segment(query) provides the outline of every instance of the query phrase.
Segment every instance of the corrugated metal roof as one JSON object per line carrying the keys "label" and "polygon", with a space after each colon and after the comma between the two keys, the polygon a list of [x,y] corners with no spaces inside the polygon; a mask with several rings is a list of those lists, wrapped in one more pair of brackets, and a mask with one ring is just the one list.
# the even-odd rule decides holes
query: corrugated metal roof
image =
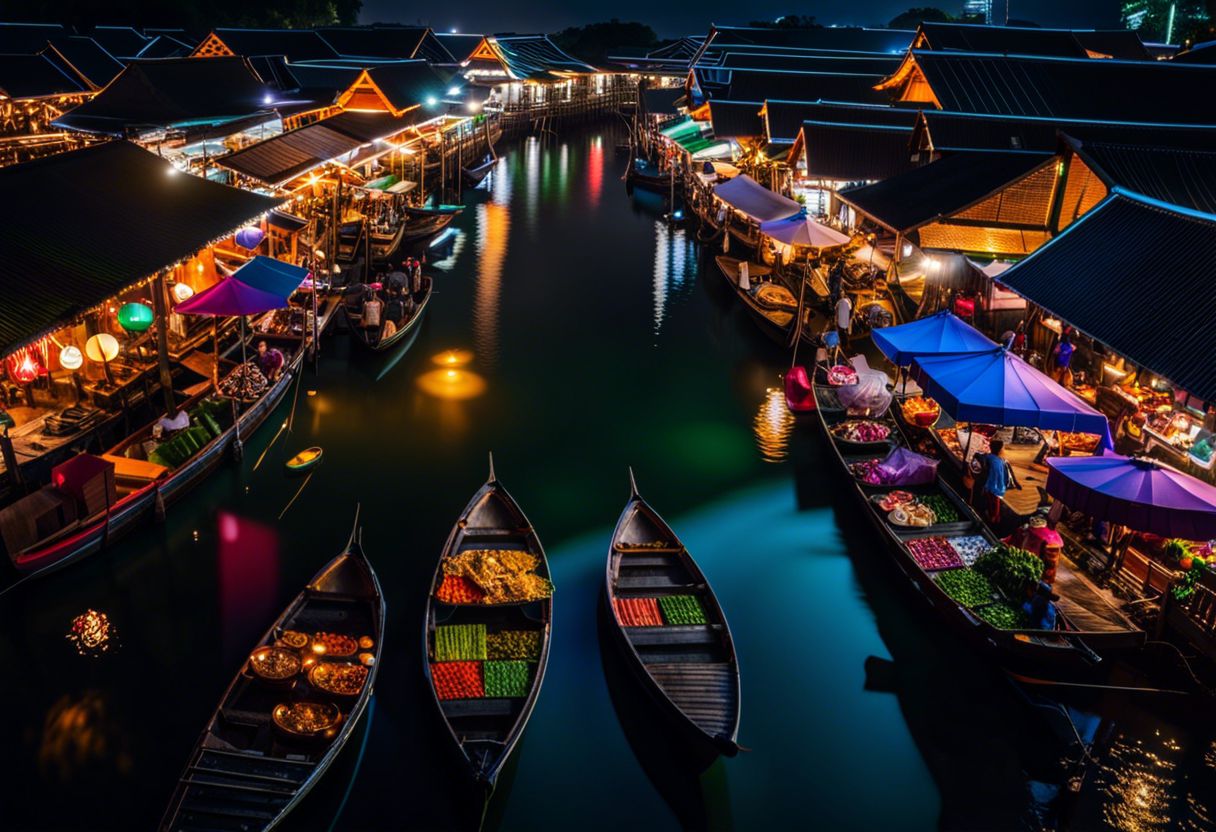
{"label": "corrugated metal roof", "polygon": [[706,99],[757,100],[777,99],[809,101],[831,101],[869,103],[887,103],[888,95],[873,88],[883,77],[872,74],[820,73],[754,69],[723,69],[708,67],[697,67],[692,70],[697,87]]}
{"label": "corrugated metal roof", "polygon": [[1216,293],[1212,292],[1211,252],[1216,251],[1216,216],[1180,209],[1127,192],[1117,191],[1030,257],[1000,275],[998,281],[1110,348],[1205,400],[1216,402],[1216,329],[1205,324],[1216,317]]}
{"label": "corrugated metal roof", "polygon": [[104,87],[122,71],[124,65],[91,38],[76,36],[52,39],[49,43],[47,55],[56,61],[62,61],[65,67],[84,78],[89,85],[97,89]]}
{"label": "corrugated metal roof", "polygon": [[714,137],[721,139],[737,137],[749,138],[762,136],[764,132],[764,124],[759,115],[761,107],[760,102],[711,101],[709,105],[710,109],[710,119]]}
{"label": "corrugated metal roof", "polygon": [[1115,58],[1147,61],[1150,57],[1136,32],[1127,29],[1111,30],[1076,30],[980,25],[926,21],[921,24],[920,31],[924,37],[924,46],[933,50],[945,50],[1084,58],[1088,58],[1090,51]]}
{"label": "corrugated metal roof", "polygon": [[68,66],[60,66],[46,54],[32,55],[0,55],[0,94],[15,99],[30,99],[91,91],[88,83]]}
{"label": "corrugated metal roof", "polygon": [[1216,212],[1216,150],[1189,150],[1138,146],[1119,143],[1076,142],[1074,146],[1080,156],[1109,186],[1118,187],[1173,204],[1206,212]]}
{"label": "corrugated metal roof", "polygon": [[169,175],[170,165],[150,152],[118,140],[0,169],[0,204],[21,205],[23,210],[9,212],[0,227],[0,297],[0,356],[8,353],[59,323],[191,254],[279,204],[276,200],[184,174]]}
{"label": "corrugated metal roof", "polygon": [[271,92],[257,77],[243,57],[225,57],[204,59],[134,60],[105,88],[90,100],[60,117],[54,124],[70,129],[122,136],[133,130],[168,127],[185,123],[217,123],[265,112],[269,115]]}
{"label": "corrugated metal roof", "polygon": [[695,67],[701,60],[715,61],[717,53],[729,46],[736,44],[783,48],[816,49],[895,54],[905,52],[912,42],[915,32],[907,30],[831,27],[809,29],[712,26],[701,49],[692,62]]}
{"label": "corrugated metal roof", "polygon": [[911,130],[916,121],[918,113],[914,110],[878,105],[778,100],[770,98],[765,103],[767,134],[769,142],[791,142],[795,140],[805,121],[850,124],[865,126],[897,126]]}
{"label": "corrugated metal roof", "polygon": [[892,231],[909,232],[924,224],[958,213],[1052,161],[1052,154],[984,152],[971,154],[959,153],[911,170],[874,184],[846,190],[837,194],[840,199]]}
{"label": "corrugated metal roof", "polygon": [[570,56],[552,43],[547,35],[502,35],[489,38],[489,43],[512,78],[519,80],[553,80],[560,77],[560,73],[574,73],[589,74],[597,72],[595,68]]}
{"label": "corrugated metal roof", "polygon": [[1216,125],[1165,125],[992,115],[925,110],[920,114],[915,145],[940,152],[949,152],[961,150],[1021,150],[1047,152],[1055,150],[1059,142],[1058,133],[1063,132],[1082,140],[1111,141],[1166,147],[1216,148]]}
{"label": "corrugated metal roof", "polygon": [[715,65],[722,68],[744,68],[804,72],[808,71],[861,74],[887,75],[895,71],[901,63],[901,57],[887,54],[839,53],[795,51],[777,54],[733,47],[725,50]]}
{"label": "corrugated metal roof", "polygon": [[120,60],[126,60],[135,58],[151,39],[145,36],[130,26],[97,26],[88,34],[109,53]]}
{"label": "corrugated metal roof", "polygon": [[235,55],[246,57],[273,55],[281,55],[292,61],[323,60],[337,57],[337,53],[316,31],[305,29],[265,29],[217,28],[212,31]]}
{"label": "corrugated metal roof", "polygon": [[17,54],[32,55],[41,51],[52,38],[66,37],[72,34],[71,30],[59,24],[0,22],[0,54]]}
{"label": "corrugated metal roof", "polygon": [[1210,93],[1216,86],[1216,68],[1163,61],[1130,61],[1052,58],[912,50],[912,54],[942,109],[957,112],[1160,123],[1216,124],[1216,97]]}
{"label": "corrugated metal roof", "polygon": [[807,163],[807,178],[852,182],[883,180],[911,169],[914,165],[909,147],[910,129],[893,126],[843,124],[808,121],[803,123],[802,140]]}

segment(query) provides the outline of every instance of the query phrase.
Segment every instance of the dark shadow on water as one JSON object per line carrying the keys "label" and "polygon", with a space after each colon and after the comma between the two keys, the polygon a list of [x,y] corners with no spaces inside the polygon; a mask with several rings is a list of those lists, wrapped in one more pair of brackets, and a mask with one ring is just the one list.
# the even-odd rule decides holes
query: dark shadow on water
{"label": "dark shadow on water", "polygon": [[602,592],[597,606],[597,633],[603,670],[612,705],[629,745],[646,775],[685,830],[728,830],[732,828],[725,768],[718,755],[696,755],[689,747],[686,739],[676,731],[634,674],[613,637]]}

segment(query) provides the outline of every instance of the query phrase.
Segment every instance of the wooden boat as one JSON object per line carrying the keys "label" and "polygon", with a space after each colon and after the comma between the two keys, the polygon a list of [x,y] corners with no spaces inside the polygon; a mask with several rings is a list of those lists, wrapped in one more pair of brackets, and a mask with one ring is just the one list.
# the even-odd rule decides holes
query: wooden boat
{"label": "wooden boat", "polygon": [[631,161],[626,173],[626,182],[632,186],[664,193],[668,193],[672,186],[672,175],[670,171],[661,174],[653,164],[642,159],[635,157]]}
{"label": "wooden boat", "polygon": [[[278,380],[255,401],[245,404],[236,418],[187,460],[170,470],[154,465],[141,466],[149,473],[136,470],[131,478],[118,471],[117,483],[118,498],[105,512],[91,516],[21,552],[10,553],[12,564],[23,579],[48,574],[93,554],[113,543],[161,508],[169,506],[219,466],[238,438],[251,436],[285,397],[304,359],[306,339],[290,339],[299,342]],[[126,450],[151,438],[153,423],[149,423],[108,450],[102,458],[138,470],[137,460],[127,460]],[[180,404],[180,409],[189,410],[212,394],[206,389]]]}
{"label": "wooden boat", "polygon": [[[386,610],[378,579],[361,548],[361,532],[357,524],[343,551],[317,574],[265,634],[220,701],[190,758],[159,827],[163,830],[264,830],[274,828],[317,784],[347,741],[370,701],[380,662]],[[334,639],[322,644],[315,637],[303,644],[304,662],[312,665],[281,681],[271,681],[255,672],[255,662],[279,645],[278,655],[299,656],[293,647],[282,651],[283,639],[308,638],[316,633],[338,636],[340,641],[357,644],[351,654],[367,654],[338,664],[368,669],[358,693],[343,695],[317,680],[318,668],[332,667],[336,662],[316,659]],[[283,710],[288,703],[311,702],[338,715],[331,727],[304,735],[292,730]]]}
{"label": "wooden boat", "polygon": [[[539,559],[538,576],[549,579],[549,568],[540,540],[518,504],[497,481],[491,456],[489,479],[474,495],[452,529],[437,566],[429,594],[423,636],[424,668],[438,711],[474,778],[491,791],[501,770],[524,731],[541,688],[548,660],[552,618],[552,597],[527,603],[494,605],[446,603],[435,597],[444,578],[444,559],[470,549],[522,550]],[[435,655],[435,636],[438,625],[484,624],[488,632],[529,630],[539,632],[540,646],[526,697],[440,699],[430,661]]]}
{"label": "wooden boat", "polygon": [[451,213],[437,213],[432,215],[420,216],[406,223],[402,226],[397,244],[383,256],[387,256],[402,246],[406,246],[423,241],[432,237],[439,233],[449,226],[459,212]]}
{"label": "wooden boat", "polygon": [[386,338],[379,337],[379,329],[375,333],[376,340],[372,341],[372,333],[367,329],[356,326],[350,327],[355,337],[355,341],[373,352],[383,352],[391,349],[398,344],[409,338],[412,333],[416,332],[424,316],[433,291],[433,279],[429,277],[422,277],[423,295],[409,319],[399,326],[394,333]]}
{"label": "wooden boat", "polygon": [[438,215],[460,215],[463,211],[465,206],[458,204],[440,204],[430,207],[424,207],[404,206],[402,210],[406,215],[417,217],[430,217]]}
{"label": "wooden boat", "polygon": [[[725,616],[710,585],[676,534],[640,496],[631,470],[631,495],[616,525],[608,555],[605,576],[605,594],[618,643],[641,682],[682,731],[701,750],[733,756],[740,750],[736,742],[740,715],[740,674],[732,638]],[[619,601],[662,598],[674,596],[694,596],[703,611],[707,623],[691,625],[627,626],[616,611]]]}
{"label": "wooden boat", "polygon": [[[776,343],[785,346],[792,344],[794,325],[798,310],[798,301],[790,291],[782,284],[770,279],[772,273],[769,267],[754,263],[749,264],[750,289],[744,290],[740,285],[740,264],[745,261],[719,254],[715,259],[720,271],[735,291],[738,298],[762,332]],[[804,323],[801,336],[804,342],[811,343],[814,336],[810,326],[811,313],[804,308]]]}
{"label": "wooden boat", "polygon": [[312,446],[296,454],[285,463],[286,470],[291,473],[301,473],[310,470],[318,464],[319,464],[323,457],[323,449],[318,446]]}
{"label": "wooden boat", "polygon": [[463,167],[461,172],[463,185],[470,188],[475,187],[481,183],[493,168],[497,165],[498,161],[496,157],[490,156],[478,165],[467,167]]}
{"label": "wooden boat", "polygon": [[[1105,621],[1073,599],[1062,598],[1058,605],[1058,630],[1004,629],[993,626],[972,610],[950,597],[934,578],[935,571],[923,569],[913,556],[909,543],[925,537],[959,538],[966,536],[981,537],[994,546],[998,540],[971,508],[940,476],[930,486],[898,486],[917,495],[930,492],[946,496],[960,517],[958,522],[924,528],[896,527],[873,501],[898,487],[864,484],[854,476],[849,464],[864,459],[830,433],[832,423],[848,418],[833,389],[817,384],[816,393],[820,423],[854,495],[882,542],[883,547],[911,586],[946,625],[1010,673],[1026,678],[1065,680],[1076,679],[1093,680],[1104,671],[1103,659],[1139,649],[1146,641],[1146,633],[1124,617],[1121,624],[1116,615]],[[896,428],[891,437],[892,443],[907,443],[897,421],[890,422]],[[1016,606],[1022,599],[1009,599]],[[868,457],[885,456],[885,452]]]}

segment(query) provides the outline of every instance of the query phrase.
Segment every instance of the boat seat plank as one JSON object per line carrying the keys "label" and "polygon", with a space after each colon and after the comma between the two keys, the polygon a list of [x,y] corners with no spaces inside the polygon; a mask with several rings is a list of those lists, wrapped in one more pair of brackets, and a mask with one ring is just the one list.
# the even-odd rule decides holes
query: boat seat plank
{"label": "boat seat plank", "polygon": [[617,591],[626,590],[635,592],[695,589],[697,584],[673,579],[672,577],[660,575],[646,575],[636,576],[618,575],[616,582]]}
{"label": "boat seat plank", "polygon": [[465,717],[510,716],[516,713],[523,700],[507,698],[485,698],[483,699],[453,700],[445,700],[441,702],[443,713],[450,719]]}
{"label": "boat seat plank", "polygon": [[668,567],[680,564],[670,557],[659,554],[652,554],[652,549],[645,554],[622,553],[620,560],[620,569],[643,567]]}
{"label": "boat seat plank", "polygon": [[262,783],[257,783],[248,781],[244,783],[225,778],[225,773],[216,774],[194,770],[180,781],[191,786],[196,786],[226,790],[235,790],[263,796],[279,796],[290,797],[296,792],[296,787],[275,787]]}
{"label": "boat seat plank", "polygon": [[701,729],[710,735],[727,734],[734,730],[738,708],[734,667],[726,662],[699,665],[677,664],[651,664],[646,668],[672,702]]}
{"label": "boat seat plank", "polygon": [[678,626],[643,627],[624,627],[626,635],[635,647],[650,646],[661,646],[683,644],[718,644],[721,638],[717,629],[710,625],[684,625]]}
{"label": "boat seat plank", "polygon": [[295,789],[299,785],[303,778],[292,778],[240,770],[229,767],[218,768],[196,764],[189,767],[188,773],[196,773],[208,777],[220,777],[260,782],[271,786],[278,785]]}

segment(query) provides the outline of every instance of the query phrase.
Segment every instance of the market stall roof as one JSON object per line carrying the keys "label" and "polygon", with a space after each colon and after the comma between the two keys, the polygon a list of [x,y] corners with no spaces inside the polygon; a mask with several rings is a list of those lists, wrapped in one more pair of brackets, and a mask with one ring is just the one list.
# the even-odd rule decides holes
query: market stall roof
{"label": "market stall roof", "polygon": [[987,198],[1013,182],[1054,161],[1053,155],[1015,152],[984,152],[951,155],[877,183],[841,191],[837,197],[891,231],[906,233],[934,221],[957,213]]}
{"label": "market stall roof", "polygon": [[1109,454],[1097,456],[1048,458],[1047,492],[1069,508],[1095,518],[1116,523],[1137,531],[1193,541],[1205,541],[1216,538],[1216,487],[1154,460]]}
{"label": "market stall roof", "polygon": [[241,28],[216,28],[196,46],[192,54],[196,57],[211,57],[225,55],[248,57],[272,55],[281,55],[292,61],[323,60],[337,57],[337,53],[316,31],[309,29]]}
{"label": "market stall roof", "polygon": [[92,89],[85,79],[67,67],[60,67],[46,53],[34,55],[0,55],[0,97],[15,99],[33,99],[88,92]]}
{"label": "market stall roof", "polygon": [[876,104],[828,102],[794,101],[770,98],[765,101],[762,113],[765,121],[767,139],[771,142],[795,142],[804,122],[838,123],[865,126],[892,126],[910,129],[916,123],[917,111]]}
{"label": "market stall roof", "polygon": [[1153,61],[1097,60],[924,50],[913,49],[901,70],[879,85],[903,101],[929,103],[939,109],[962,112],[1045,117],[1163,123],[1216,124],[1216,98],[1209,93],[1216,81],[1216,67]]}
{"label": "market stall roof", "polygon": [[989,352],[998,346],[981,332],[946,309],[933,315],[903,324],[874,330],[872,336],[875,345],[896,366],[907,366],[918,356],[980,352]]}
{"label": "market stall roof", "polygon": [[185,174],[176,174],[167,162],[131,143],[116,140],[0,169],[0,203],[23,206],[21,211],[9,212],[0,231],[5,252],[0,262],[0,356],[5,354],[162,269],[167,268],[275,207],[280,201]]}
{"label": "market stall roof", "polygon": [[55,61],[86,80],[92,88],[99,89],[105,86],[123,70],[123,64],[111,55],[91,38],[76,36],[51,39],[45,53]]}
{"label": "market stall roof", "polygon": [[307,268],[295,265],[264,255],[258,255],[245,263],[232,275],[248,286],[278,295],[284,300],[297,290],[310,273]]}
{"label": "market stall roof", "polygon": [[215,160],[216,164],[271,185],[281,185],[329,161],[342,157],[375,140],[388,138],[418,123],[421,110],[413,109],[399,117],[383,112],[367,112],[347,111],[276,136]]}
{"label": "market stall roof", "polygon": [[792,149],[806,157],[806,178],[850,182],[881,181],[898,175],[915,167],[913,156],[908,144],[911,131],[903,127],[888,125],[862,125],[805,121]]}
{"label": "market stall roof", "polygon": [[672,115],[678,112],[676,102],[684,96],[684,87],[658,87],[656,88],[646,88],[641,91],[640,102],[644,112],[654,115]]}
{"label": "market stall roof", "polygon": [[1211,253],[1216,250],[1216,215],[1181,208],[1116,188],[1106,199],[1025,260],[1000,275],[999,282],[1103,344],[1203,400],[1216,401],[1216,326],[1184,324],[1216,320],[1216,296],[1212,291]]}
{"label": "market stall roof", "polygon": [[1072,150],[1110,187],[1118,187],[1169,203],[1211,213],[1216,211],[1216,151],[1211,144],[1207,149],[1179,149],[1106,142],[1082,142],[1065,137]]}
{"label": "market stall roof", "polygon": [[936,400],[945,412],[957,420],[1012,427],[1023,427],[1097,434],[1102,447],[1112,447],[1107,417],[1004,347],[996,347],[984,352],[913,356],[912,367],[916,379],[927,395]]}
{"label": "market stall roof", "polygon": [[1118,58],[1132,60],[1149,60],[1150,56],[1137,32],[1128,29],[1088,30],[1053,29],[1036,27],[998,26],[926,21],[920,24],[915,44],[917,48],[971,52],[981,52],[1085,58]]}
{"label": "market stall roof", "polygon": [[730,26],[721,26],[714,24],[710,29],[700,48],[689,63],[695,65],[702,61],[713,62],[718,54],[733,45],[755,46],[768,48],[821,49],[845,51],[899,54],[907,50],[915,34],[912,30],[847,27],[789,28],[765,28]]}
{"label": "market stall roof", "polygon": [[714,187],[714,195],[737,211],[746,215],[754,221],[761,222],[786,218],[800,213],[803,207],[797,202],[775,193],[759,184],[749,176],[741,175]]}
{"label": "market stall roof", "polygon": [[711,101],[709,105],[712,133],[715,137],[750,138],[760,138],[764,132],[764,124],[760,117],[761,103],[757,101]]}
{"label": "market stall roof", "polygon": [[741,101],[763,101],[769,98],[813,101],[817,100],[870,103],[886,103],[889,97],[873,88],[882,79],[882,75],[838,72],[798,72],[758,69],[725,69],[713,67],[695,67],[691,73],[692,90],[701,100],[722,99]]}
{"label": "market stall roof", "polygon": [[914,147],[941,153],[963,150],[990,150],[1055,152],[1061,132],[1083,141],[1120,142],[1132,145],[1205,149],[1216,146],[1216,124],[1201,125],[1155,124],[1115,121],[1083,120],[1047,117],[1037,118],[1032,117],[953,112],[926,109],[919,112],[913,138]]}
{"label": "market stall roof", "polygon": [[134,130],[175,126],[224,123],[259,114],[272,115],[273,93],[259,79],[244,58],[231,57],[202,60],[188,58],[133,61],[106,87],[90,100],[68,112],[54,122],[58,126],[80,131],[123,136]]}
{"label": "market stall roof", "polygon": [[760,232],[786,245],[818,248],[825,248],[841,246],[849,242],[851,238],[835,229],[817,222],[803,212],[791,217],[760,223]]}

